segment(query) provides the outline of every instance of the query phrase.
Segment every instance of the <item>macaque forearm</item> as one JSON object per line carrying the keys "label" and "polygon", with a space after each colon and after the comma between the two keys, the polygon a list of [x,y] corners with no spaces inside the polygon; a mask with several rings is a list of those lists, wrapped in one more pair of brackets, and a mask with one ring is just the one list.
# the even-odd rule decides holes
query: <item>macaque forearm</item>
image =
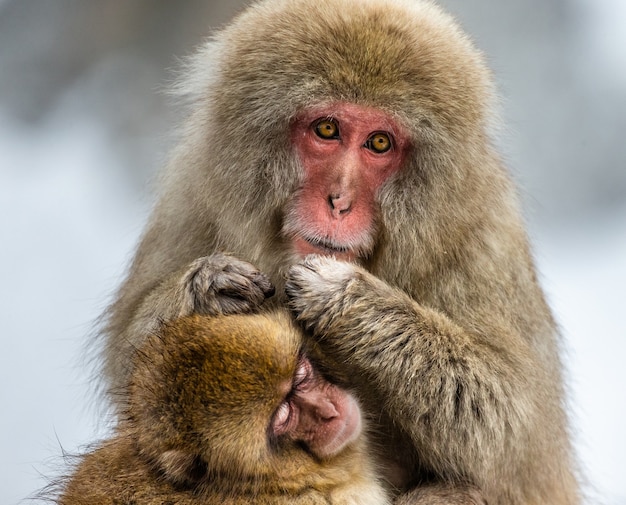
{"label": "macaque forearm", "polygon": [[348,374],[373,386],[389,415],[409,435],[424,458],[428,459],[434,470],[460,477],[488,470],[478,467],[500,460],[515,437],[523,435],[529,401],[525,393],[530,384],[530,376],[524,368],[526,364],[518,358],[515,362],[505,349],[490,345],[486,338],[469,333],[439,312],[423,307],[404,294],[356,267],[321,258],[310,258],[301,265],[292,268],[288,289],[292,306],[301,322],[315,335],[321,346],[335,361],[348,368]]}

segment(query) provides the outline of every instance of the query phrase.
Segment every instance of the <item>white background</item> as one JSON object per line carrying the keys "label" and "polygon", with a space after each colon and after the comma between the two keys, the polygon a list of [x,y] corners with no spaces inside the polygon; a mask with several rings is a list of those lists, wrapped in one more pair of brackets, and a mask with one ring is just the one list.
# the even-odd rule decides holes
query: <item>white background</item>
{"label": "white background", "polygon": [[[88,27],[81,36],[95,46],[89,60],[55,81],[51,77],[67,53],[82,49],[80,35],[68,45],[62,23],[81,2],[60,1],[56,7],[41,1],[23,0],[20,7],[7,0],[0,2],[0,128],[0,476],[0,503],[11,505],[32,494],[63,467],[62,450],[73,452],[106,432],[106,419],[94,404],[88,377],[93,368],[83,352],[96,320],[119,283],[146,218],[152,198],[151,181],[172,140],[166,135],[174,114],[157,88],[166,84],[165,67],[176,66],[174,55],[185,55],[198,41],[200,31],[162,47],[147,37],[103,50]],[[589,503],[626,504],[626,351],[626,121],[626,2],[603,0],[509,2],[446,1],[487,54],[504,97],[502,108],[507,127],[501,144],[520,186],[542,281],[562,328],[576,444],[588,483]],[[56,17],[41,13],[42,6],[59,11]]]}

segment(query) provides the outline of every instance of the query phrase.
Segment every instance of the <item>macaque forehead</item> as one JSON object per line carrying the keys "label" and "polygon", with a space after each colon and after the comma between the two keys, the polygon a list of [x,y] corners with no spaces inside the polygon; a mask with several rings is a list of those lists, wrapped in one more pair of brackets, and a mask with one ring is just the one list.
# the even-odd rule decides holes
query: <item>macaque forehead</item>
{"label": "macaque forehead", "polygon": [[292,377],[300,354],[302,335],[283,311],[271,314],[247,314],[222,316],[223,327],[221,333],[213,335],[209,343],[213,351],[224,355],[225,361],[229,362],[228,373],[238,377],[242,386],[252,391],[275,386]]}

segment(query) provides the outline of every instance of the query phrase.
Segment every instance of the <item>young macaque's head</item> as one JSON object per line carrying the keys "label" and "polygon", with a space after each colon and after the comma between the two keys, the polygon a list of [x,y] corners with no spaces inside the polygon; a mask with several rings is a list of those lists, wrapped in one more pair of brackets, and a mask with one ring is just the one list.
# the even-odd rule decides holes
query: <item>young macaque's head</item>
{"label": "young macaque's head", "polygon": [[221,480],[231,490],[235,481],[258,489],[267,484],[282,489],[307,485],[308,476],[328,473],[330,479],[338,465],[359,472],[364,458],[355,456],[361,446],[362,419],[359,406],[351,394],[324,378],[302,350],[301,334],[283,313],[260,315],[237,315],[212,318],[194,315],[166,324],[138,350],[129,393],[127,424],[139,447],[139,451],[171,481],[181,485],[209,482],[215,487]]}

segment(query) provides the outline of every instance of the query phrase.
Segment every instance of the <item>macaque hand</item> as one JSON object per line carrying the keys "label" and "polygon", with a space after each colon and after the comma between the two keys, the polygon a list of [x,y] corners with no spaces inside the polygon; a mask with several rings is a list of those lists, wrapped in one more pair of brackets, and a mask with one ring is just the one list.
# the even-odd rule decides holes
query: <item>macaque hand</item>
{"label": "macaque hand", "polygon": [[304,260],[290,268],[286,285],[286,292],[290,307],[299,322],[320,341],[323,347],[331,347],[336,351],[349,352],[357,344],[356,340],[372,330],[372,322],[385,307],[401,307],[405,303],[409,303],[408,298],[356,265],[322,256],[307,256]]}
{"label": "macaque hand", "polygon": [[226,254],[220,253],[215,253],[208,256],[199,258],[192,262],[180,281],[186,300],[184,304],[194,312],[207,315],[214,315],[251,312],[258,308],[265,300],[274,294],[275,289],[268,277],[251,264]]}

